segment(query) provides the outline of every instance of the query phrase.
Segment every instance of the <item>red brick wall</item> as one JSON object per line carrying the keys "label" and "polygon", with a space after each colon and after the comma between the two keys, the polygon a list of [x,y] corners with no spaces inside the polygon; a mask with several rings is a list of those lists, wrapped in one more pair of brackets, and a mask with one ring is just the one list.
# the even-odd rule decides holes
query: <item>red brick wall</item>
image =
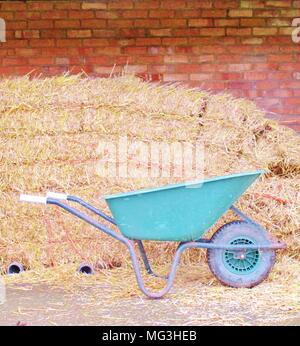
{"label": "red brick wall", "polygon": [[115,73],[128,63],[127,70],[150,78],[154,80],[171,81],[180,81],[216,91],[228,89],[236,95],[254,99],[270,113],[274,112],[280,116],[282,121],[300,131],[300,43],[294,43],[291,38],[293,18],[300,18],[300,0],[294,0],[105,0],[95,1],[0,1],[0,18],[6,19],[7,29],[7,41],[0,44],[0,75],[24,74],[34,70],[49,75],[60,73],[69,70],[76,73],[84,69],[88,74],[109,75],[115,63]]}

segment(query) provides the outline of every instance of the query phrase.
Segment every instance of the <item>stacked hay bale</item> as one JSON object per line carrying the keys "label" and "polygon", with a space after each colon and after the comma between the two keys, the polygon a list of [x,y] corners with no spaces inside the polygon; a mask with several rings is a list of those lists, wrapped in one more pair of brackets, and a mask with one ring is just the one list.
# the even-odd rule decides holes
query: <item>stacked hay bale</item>
{"label": "stacked hay bale", "polygon": [[[47,191],[60,191],[80,196],[106,210],[106,204],[98,199],[101,195],[182,181],[190,177],[126,178],[100,176],[98,169],[102,154],[97,149],[100,142],[114,143],[126,135],[130,141],[139,140],[145,142],[189,142],[193,147],[198,140],[204,143],[204,173],[206,177],[264,168],[269,171],[242,196],[237,205],[246,213],[262,224],[266,229],[289,245],[286,255],[299,259],[300,199],[300,137],[292,131],[264,117],[264,113],[248,100],[234,98],[227,94],[212,95],[204,90],[188,89],[174,85],[154,85],[129,76],[106,79],[91,79],[80,76],[60,76],[46,79],[13,78],[0,80],[0,151],[1,155],[0,172],[0,266],[2,271],[10,261],[17,260],[29,268],[41,269],[67,263],[77,263],[82,260],[89,261],[100,267],[106,266],[111,267],[126,264],[128,257],[121,245],[54,207],[45,208],[18,203],[18,197],[21,192],[43,194]],[[157,264],[169,261],[174,249],[172,244],[164,243],[154,247],[151,242],[148,247]],[[185,261],[199,260],[199,251],[192,251],[185,254]],[[212,233],[222,223],[233,218],[228,212],[212,229]],[[133,156],[131,168],[138,164]],[[196,172],[188,172],[192,177]]]}

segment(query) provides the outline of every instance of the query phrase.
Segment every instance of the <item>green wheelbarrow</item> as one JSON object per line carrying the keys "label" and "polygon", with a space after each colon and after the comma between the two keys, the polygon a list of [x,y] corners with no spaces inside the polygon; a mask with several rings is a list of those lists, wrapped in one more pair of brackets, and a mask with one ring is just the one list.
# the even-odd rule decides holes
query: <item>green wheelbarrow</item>
{"label": "green wheelbarrow", "polygon": [[[106,196],[104,196],[113,217],[107,215],[90,204],[77,197],[49,191],[45,197],[26,195],[20,195],[21,201],[56,205],[126,245],[130,254],[138,285],[141,290],[148,298],[159,298],[166,294],[172,286],[181,254],[187,248],[206,248],[209,267],[214,275],[221,283],[233,287],[253,287],[265,279],[273,266],[275,261],[275,250],[285,248],[285,244],[273,239],[263,228],[232,205],[263,171],[254,171],[191,182]],[[165,276],[156,275],[151,268],[143,244],[143,240],[162,241],[170,241],[179,243],[172,262],[169,274]],[[136,243],[147,273],[156,277],[163,277],[166,281],[166,285],[160,292],[150,292],[144,285],[138,260],[135,250],[134,243]],[[226,224],[219,228],[210,239],[201,238],[209,229],[229,208],[237,215],[238,220]],[[117,226],[121,234],[116,232],[82,212],[72,207],[63,201],[74,202],[112,224]]]}

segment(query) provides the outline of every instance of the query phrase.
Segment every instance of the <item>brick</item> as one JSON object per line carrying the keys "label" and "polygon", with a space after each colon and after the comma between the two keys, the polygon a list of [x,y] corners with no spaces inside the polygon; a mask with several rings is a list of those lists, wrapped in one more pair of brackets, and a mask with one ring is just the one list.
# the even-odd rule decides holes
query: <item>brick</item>
{"label": "brick", "polygon": [[[14,14],[14,18],[17,20],[25,20],[23,19],[37,20],[41,18],[41,12],[35,11],[25,11],[23,12],[15,12]],[[3,17],[2,12],[0,16],[0,18],[1,17],[5,19],[7,18]],[[11,12],[6,12],[9,13]]]}
{"label": "brick", "polygon": [[273,62],[292,62],[293,60],[293,55],[281,54],[279,55],[269,55],[268,57],[268,61]]}
{"label": "brick", "polygon": [[146,10],[125,10],[127,11],[123,11],[122,14],[124,18],[147,18],[148,16],[148,11]]}
{"label": "brick", "polygon": [[41,12],[41,18],[44,19],[62,19],[67,18],[68,14],[68,12],[64,10],[57,10],[53,11],[49,11]]}
{"label": "brick", "polygon": [[191,80],[201,81],[205,80],[209,80],[213,79],[213,75],[210,73],[199,73],[195,74],[191,74],[190,77]]}
{"label": "brick", "polygon": [[200,18],[198,19],[190,19],[188,22],[188,26],[191,27],[203,27],[212,26],[213,24],[213,23],[212,19],[204,18]]}
{"label": "brick", "polygon": [[91,30],[68,30],[67,32],[67,36],[71,38],[87,38],[92,36],[92,34]]}
{"label": "brick", "polygon": [[80,21],[78,20],[56,20],[54,23],[54,27],[57,28],[65,29],[72,28],[79,28],[80,26]]}
{"label": "brick", "polygon": [[106,26],[106,20],[102,19],[84,19],[82,20],[81,21],[81,28],[88,29],[98,29],[105,28]]}
{"label": "brick", "polygon": [[267,77],[267,73],[263,72],[258,72],[253,71],[249,72],[245,72],[244,75],[244,79],[247,80],[265,80]]}
{"label": "brick", "polygon": [[44,66],[46,65],[50,65],[54,64],[54,58],[52,57],[35,57],[33,58],[29,58],[29,64],[32,65],[40,65]]}
{"label": "brick", "polygon": [[114,30],[102,29],[95,29],[97,30],[93,30],[93,37],[97,37],[101,38],[101,37],[105,38],[112,37],[116,37],[116,32]]}
{"label": "brick", "polygon": [[16,56],[25,57],[30,57],[34,56],[39,55],[41,54],[41,50],[36,48],[16,48],[15,51]]}
{"label": "brick", "polygon": [[79,3],[68,1],[61,1],[63,2],[54,3],[54,8],[60,10],[80,10],[81,6],[81,4]]}
{"label": "brick", "polygon": [[145,37],[146,35],[146,30],[141,28],[136,28],[132,29],[128,28],[121,28],[119,32],[120,36],[125,37],[134,37],[132,38],[141,37]]}
{"label": "brick", "polygon": [[288,17],[293,18],[300,17],[300,9],[281,9],[280,11],[280,15],[283,17]]}
{"label": "brick", "polygon": [[170,18],[174,17],[174,11],[172,10],[163,10],[159,9],[161,10],[150,10],[149,15],[150,18]]}
{"label": "brick", "polygon": [[222,18],[226,17],[226,15],[227,11],[225,10],[220,10],[222,9],[216,10],[218,9],[215,9],[211,10],[203,10],[202,13],[202,17],[206,17],[215,18],[219,17]]}
{"label": "brick", "polygon": [[190,8],[199,9],[205,8],[203,9],[212,8],[213,4],[213,1],[211,0],[191,0],[187,1],[187,7]]}
{"label": "brick", "polygon": [[[178,18],[185,18],[189,19],[194,18],[200,18],[201,16],[201,11],[197,9],[193,9],[189,10],[179,10],[175,12],[175,17]],[[171,15],[168,17],[173,17],[172,12]],[[170,12],[172,11],[167,11],[167,10],[165,11]]]}
{"label": "brick", "polygon": [[15,15],[20,13],[18,12],[0,12],[0,18],[4,19],[5,20],[10,20],[17,19],[15,20],[24,19],[24,16],[22,16],[23,12],[20,12],[21,16],[19,15],[17,16]]}
{"label": "brick", "polygon": [[134,21],[134,25],[135,27],[148,28],[158,28],[160,27],[160,23],[159,20],[155,19],[138,19]]}
{"label": "brick", "polygon": [[153,64],[159,64],[163,62],[163,57],[158,55],[154,56],[154,55],[150,56],[137,56],[136,58],[136,62],[139,64],[148,64],[146,65]]}
{"label": "brick", "polygon": [[214,0],[214,2],[213,4],[215,8],[223,8],[227,9],[234,8],[238,8],[239,6],[239,0],[226,0],[228,1],[220,0]]}
{"label": "brick", "polygon": [[31,20],[33,21],[28,21],[28,28],[31,29],[52,29],[54,25],[54,22],[51,20]]}
{"label": "brick", "polygon": [[268,77],[273,80],[278,80],[291,79],[291,77],[292,77],[290,72],[286,72],[277,71],[269,73]]}
{"label": "brick", "polygon": [[127,20],[124,19],[120,20],[108,20],[108,25],[107,23],[108,28],[132,28],[134,25],[134,21],[132,20]]}
{"label": "brick", "polygon": [[254,82],[248,81],[240,81],[242,82],[236,81],[229,81],[228,83],[228,87],[232,89],[238,89],[242,90],[253,89],[254,87]]}
{"label": "brick", "polygon": [[243,18],[240,20],[241,26],[246,27],[253,27],[266,26],[266,22],[264,18]]}
{"label": "brick", "polygon": [[223,28],[202,28],[204,29],[200,29],[200,35],[203,36],[225,36],[225,29]]}
{"label": "brick", "polygon": [[177,64],[175,67],[175,71],[179,73],[194,73],[201,72],[201,66],[198,64]]}
{"label": "brick", "polygon": [[189,57],[191,63],[200,63],[213,62],[215,59],[214,55],[210,55],[206,54],[208,55],[202,54],[204,55],[200,55],[194,56],[193,55]]}
{"label": "brick", "polygon": [[265,6],[265,0],[241,0],[240,7],[243,8],[264,8]]}
{"label": "brick", "polygon": [[267,0],[266,3],[266,7],[291,7],[292,2],[290,1],[292,0]]}
{"label": "brick", "polygon": [[147,65],[129,65],[127,66],[126,67],[126,72],[129,73],[143,73],[147,72]]}
{"label": "brick", "polygon": [[83,11],[79,11],[71,10],[73,11],[69,11],[69,18],[74,19],[88,19],[95,18],[95,11],[87,10]]}
{"label": "brick", "polygon": [[252,17],[253,13],[254,12],[250,9],[231,9],[233,10],[229,10],[229,17]]}
{"label": "brick", "polygon": [[281,27],[285,26],[289,26],[291,25],[291,21],[290,19],[276,18],[272,18],[267,20],[267,24],[273,26],[277,26]]}
{"label": "brick", "polygon": [[184,9],[186,5],[186,1],[184,0],[162,0],[161,4],[161,8],[170,9]]}
{"label": "brick", "polygon": [[109,43],[108,39],[88,38],[83,40],[83,45],[86,47],[91,47],[104,46],[108,46],[109,44]]}
{"label": "brick", "polygon": [[3,11],[22,11],[26,10],[26,4],[24,3],[18,2],[16,3],[10,2],[4,3],[6,2],[2,2],[1,9]]}
{"label": "brick", "polygon": [[29,42],[31,47],[36,47],[40,48],[47,47],[54,47],[55,45],[55,40],[53,39],[31,39]]}
{"label": "brick", "polygon": [[223,91],[226,87],[225,83],[224,82],[216,81],[211,82],[209,81],[203,81],[201,84],[203,88],[214,90],[219,91],[217,90],[221,90]]}
{"label": "brick", "polygon": [[172,34],[171,29],[150,29],[149,31],[151,36],[165,37],[172,36]]}
{"label": "brick", "polygon": [[65,30],[59,29],[54,29],[50,30],[41,30],[40,33],[41,38],[66,38],[67,34]]}
{"label": "brick", "polygon": [[171,63],[171,64],[178,63],[188,63],[188,57],[184,55],[168,55],[164,56],[164,62],[168,64]]}
{"label": "brick", "polygon": [[140,0],[135,3],[135,8],[138,9],[158,9],[160,5],[159,0],[153,0],[149,1],[149,0],[144,1]]}
{"label": "brick", "polygon": [[239,26],[239,19],[215,19],[214,22],[216,27],[227,27],[227,26],[231,27],[235,27]]}
{"label": "brick", "polygon": [[242,39],[241,43],[244,44],[255,45],[259,45],[264,43],[264,39],[263,38],[251,37],[252,38],[248,38]]}
{"label": "brick", "polygon": [[108,3],[108,8],[111,9],[132,9],[133,7],[133,1],[129,0],[110,0]]}
{"label": "brick", "polygon": [[283,28],[279,28],[279,35],[286,35],[291,36],[293,32],[296,29],[293,27],[287,27]]}
{"label": "brick", "polygon": [[27,22],[25,21],[7,21],[6,24],[6,30],[11,30],[26,29],[27,27]]}
{"label": "brick", "polygon": [[280,10],[264,10],[258,9],[260,10],[254,10],[254,12],[253,16],[256,17],[265,17],[270,18],[279,17],[280,15]]}
{"label": "brick", "polygon": [[147,52],[147,47],[138,47],[135,46],[131,47],[124,47],[123,52],[125,54],[132,55],[130,54],[135,55],[139,55],[146,54]]}
{"label": "brick", "polygon": [[108,55],[113,55],[111,56],[120,55],[121,53],[121,47],[120,47],[106,46],[108,47],[94,48],[94,54],[99,55],[99,54]]}
{"label": "brick", "polygon": [[105,10],[107,7],[107,3],[103,2],[86,2],[82,3],[82,9],[85,10]]}
{"label": "brick", "polygon": [[95,11],[95,14],[96,18],[105,19],[117,19],[121,17],[121,13],[118,11]]}
{"label": "brick", "polygon": [[80,39],[72,39],[68,38],[66,39],[58,39],[56,42],[56,46],[59,47],[80,47],[82,44]]}
{"label": "brick", "polygon": [[[5,42],[5,48],[20,48],[27,47],[28,45],[28,40],[25,39],[21,40],[16,40],[12,39]],[[1,43],[0,46],[1,48]]]}
{"label": "brick", "polygon": [[138,45],[145,46],[143,45],[147,46],[160,45],[161,43],[161,39],[156,37],[154,38],[137,38],[136,40],[136,44]]}
{"label": "brick", "polygon": [[165,73],[163,76],[163,81],[166,82],[181,81],[185,81],[189,80],[189,75],[187,74],[181,74],[179,73],[175,74]]}
{"label": "brick", "polygon": [[176,38],[170,37],[172,38],[163,38],[162,41],[163,45],[186,45],[188,43],[188,39],[186,38]]}
{"label": "brick", "polygon": [[173,29],[174,36],[177,37],[182,37],[199,36],[200,34],[200,29],[198,28],[181,28],[179,29]]}
{"label": "brick", "polygon": [[15,73],[15,68],[10,66],[11,67],[2,67],[0,64],[0,74],[1,76],[6,75],[11,75]]}
{"label": "brick", "polygon": [[277,28],[270,27],[258,28],[254,27],[256,28],[253,28],[253,35],[261,36],[276,35],[277,33]]}
{"label": "brick", "polygon": [[186,19],[161,19],[161,26],[164,27],[184,27],[188,24],[187,23]]}
{"label": "brick", "polygon": [[196,46],[192,48],[193,52],[196,54],[222,54],[226,51],[225,48],[219,45],[202,45],[201,42],[201,38],[190,38],[190,42],[193,44],[199,44],[199,46]]}
{"label": "brick", "polygon": [[69,65],[70,63],[70,59],[65,57],[55,57],[55,64],[58,65]]}
{"label": "brick", "polygon": [[13,66],[24,65],[28,64],[28,60],[24,57],[5,57],[4,59],[3,57],[2,64],[4,66]]}
{"label": "brick", "polygon": [[120,73],[122,71],[122,67],[120,66],[111,66],[111,64],[110,62],[109,66],[94,66],[94,72],[101,75],[106,76],[108,76],[114,73]]}
{"label": "brick", "polygon": [[40,32],[37,30],[17,30],[15,33],[15,37],[20,39],[21,38],[39,38],[40,36]]}
{"label": "brick", "polygon": [[229,36],[250,36],[252,33],[251,28],[226,28],[226,34]]}
{"label": "brick", "polygon": [[251,68],[251,64],[228,64],[227,69],[228,72],[238,72],[249,71]]}
{"label": "brick", "polygon": [[28,2],[27,5],[27,10],[34,11],[43,11],[52,10],[53,8],[53,2],[45,1],[36,1],[32,2]]}

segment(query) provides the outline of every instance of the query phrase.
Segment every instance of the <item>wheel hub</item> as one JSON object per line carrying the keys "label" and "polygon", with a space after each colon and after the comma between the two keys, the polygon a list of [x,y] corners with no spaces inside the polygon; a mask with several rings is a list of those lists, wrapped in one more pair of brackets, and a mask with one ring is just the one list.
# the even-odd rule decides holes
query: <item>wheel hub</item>
{"label": "wheel hub", "polygon": [[[251,249],[249,250],[241,250],[237,251],[231,250],[224,250],[223,260],[226,267],[229,271],[235,274],[248,274],[255,270],[260,258],[259,251]],[[230,245],[251,245],[256,244],[252,240],[246,237],[240,237],[236,238],[230,242]]]}

